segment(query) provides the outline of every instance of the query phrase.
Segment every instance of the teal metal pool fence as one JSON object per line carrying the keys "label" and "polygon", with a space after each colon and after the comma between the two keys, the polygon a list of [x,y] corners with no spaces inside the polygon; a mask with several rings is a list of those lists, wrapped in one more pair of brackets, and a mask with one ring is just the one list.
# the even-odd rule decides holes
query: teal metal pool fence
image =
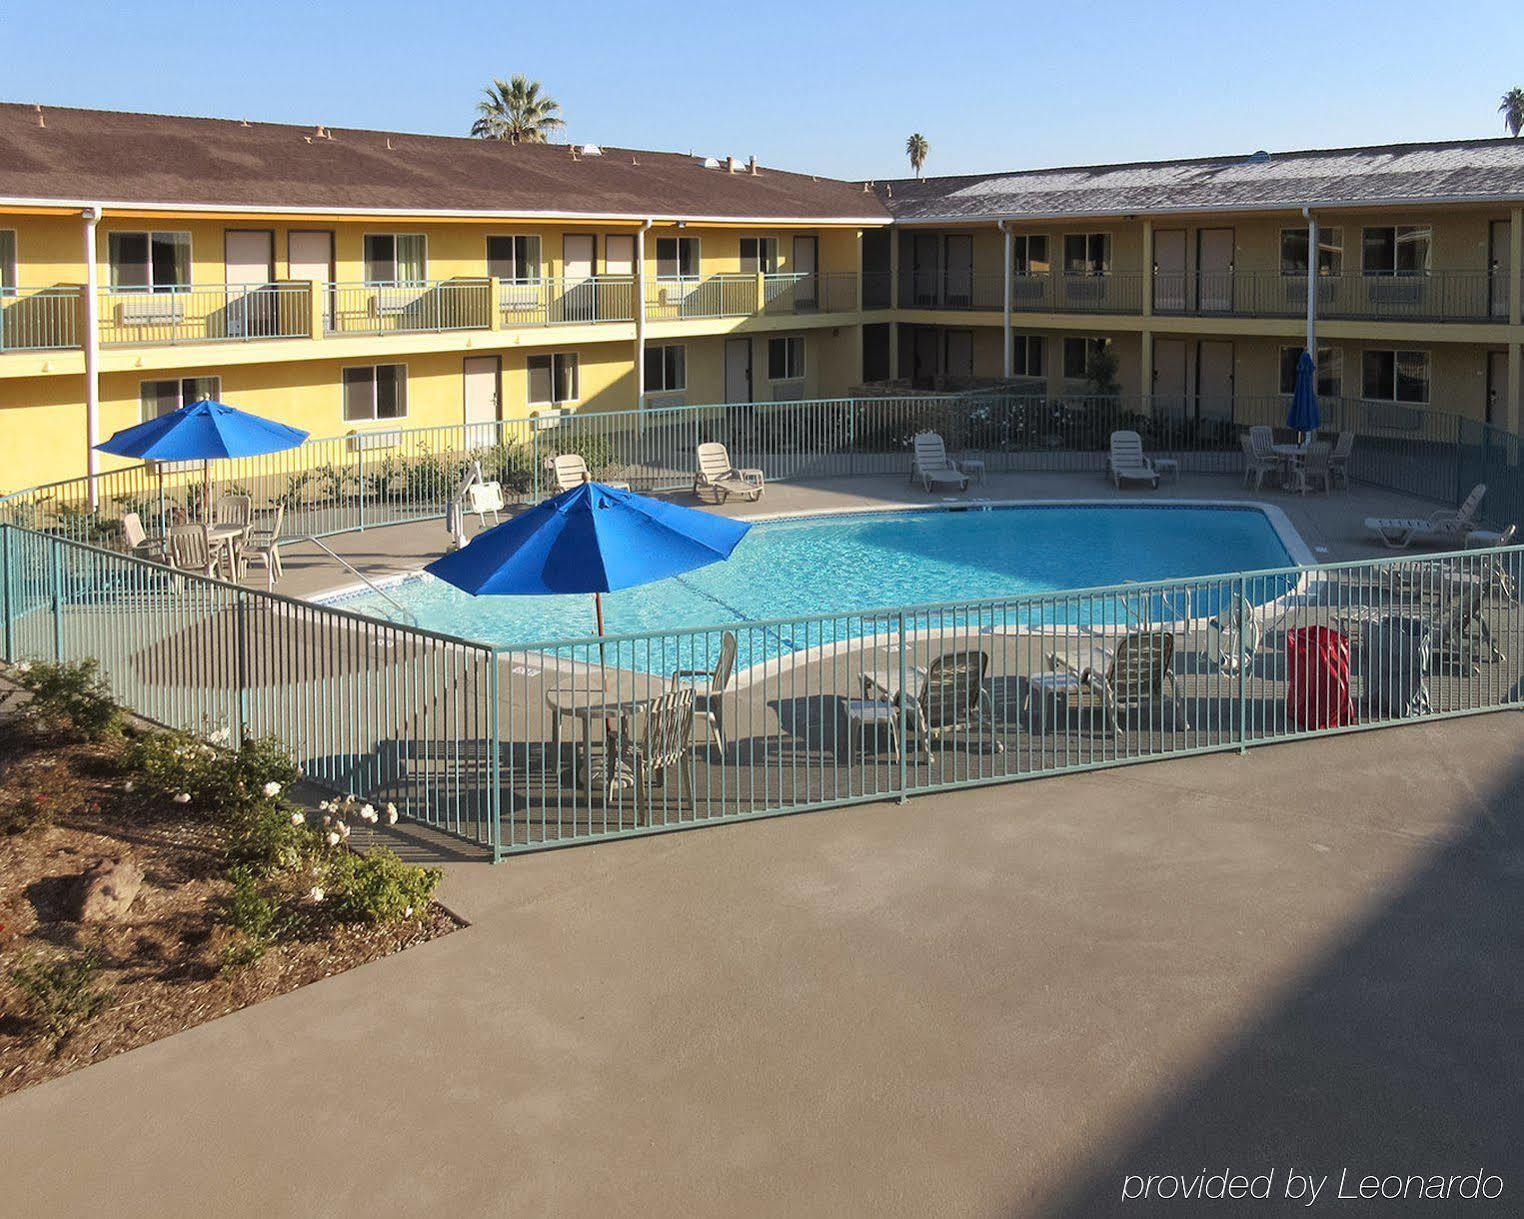
{"label": "teal metal pool fence", "polygon": [[[9,524],[0,526],[0,619],[8,662],[97,658],[118,699],[141,716],[215,739],[276,736],[316,782],[378,802],[394,802],[404,815],[503,854],[702,825],[1518,707],[1524,697],[1524,613],[1518,597],[1524,549],[1510,547],[1019,597],[496,648],[192,575],[63,536]],[[726,659],[738,651],[767,658],[739,672]]]}
{"label": "teal metal pool fence", "polygon": [[[1102,471],[1112,430],[1137,429],[1151,455],[1175,458],[1186,473],[1235,473],[1244,467],[1239,438],[1249,426],[1283,427],[1285,396],[1223,400],[1062,396],[1004,392],[836,399],[786,403],[673,406],[633,411],[573,413],[426,428],[376,422],[280,454],[215,463],[216,491],[245,491],[257,506],[285,506],[284,536],[322,536],[441,516],[472,464],[502,488],[508,504],[537,502],[554,489],[553,460],[562,454],[579,454],[596,480],[624,482],[647,494],[691,487],[698,443],[723,441],[737,466],[761,468],[772,483],[907,474],[912,435],[927,428],[941,432],[951,453],[983,460],[987,473]],[[1480,519],[1495,526],[1524,520],[1524,453],[1519,436],[1471,419],[1422,407],[1360,399],[1327,398],[1321,402],[1325,435],[1349,430],[1356,440],[1347,470],[1353,481],[1453,506],[1476,484],[1488,485]],[[113,545],[124,513],[134,511],[152,532],[201,515],[201,467],[147,463],[12,494],[0,500],[0,521],[80,540]]]}

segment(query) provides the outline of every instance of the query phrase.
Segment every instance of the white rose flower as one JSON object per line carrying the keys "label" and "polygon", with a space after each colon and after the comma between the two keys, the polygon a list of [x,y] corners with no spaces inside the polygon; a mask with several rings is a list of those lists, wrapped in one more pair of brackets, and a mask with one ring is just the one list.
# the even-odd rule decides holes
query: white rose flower
{"label": "white rose flower", "polygon": [[264,796],[272,798],[281,794],[282,787],[278,782],[270,781],[265,784],[263,788]]}
{"label": "white rose flower", "polygon": [[319,886],[314,886],[311,890],[309,895],[312,901],[316,903],[324,901],[325,896],[325,892],[323,888]]}
{"label": "white rose flower", "polygon": [[389,803],[386,807],[388,825],[396,825],[398,818],[398,813],[394,804]]}
{"label": "white rose flower", "polygon": [[291,823],[296,826],[304,825],[305,819],[304,812],[296,811],[291,814]]}
{"label": "white rose flower", "polygon": [[124,791],[130,793],[134,791],[136,785],[134,780],[128,780],[124,785]]}
{"label": "white rose flower", "polygon": [[24,674],[30,672],[32,667],[31,662],[27,661],[21,661],[16,667],[17,672]]}
{"label": "white rose flower", "polygon": [[190,793],[177,793],[173,798],[173,802],[180,805],[184,805],[189,803],[191,799]]}
{"label": "white rose flower", "polygon": [[325,837],[325,841],[330,847],[338,845],[341,840],[341,836],[336,832],[330,830]]}
{"label": "white rose flower", "polygon": [[345,823],[339,822],[336,827],[341,836],[346,840],[350,835],[350,829]]}
{"label": "white rose flower", "polygon": [[412,917],[414,913],[414,909],[411,905],[406,908],[405,913],[405,917]]}

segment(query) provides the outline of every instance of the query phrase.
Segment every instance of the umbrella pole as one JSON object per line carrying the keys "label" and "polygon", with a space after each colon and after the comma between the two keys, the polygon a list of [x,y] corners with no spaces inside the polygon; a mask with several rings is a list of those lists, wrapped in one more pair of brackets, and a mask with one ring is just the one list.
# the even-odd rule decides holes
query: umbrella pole
{"label": "umbrella pole", "polygon": [[203,522],[209,526],[211,522],[211,508],[210,495],[211,491],[210,464],[209,460],[203,460]]}

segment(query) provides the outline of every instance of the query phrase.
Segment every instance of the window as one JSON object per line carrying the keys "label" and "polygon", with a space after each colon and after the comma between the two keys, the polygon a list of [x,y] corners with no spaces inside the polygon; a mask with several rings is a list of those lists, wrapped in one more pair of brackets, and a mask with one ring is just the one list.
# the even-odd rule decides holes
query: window
{"label": "window", "polygon": [[[1287,276],[1307,274],[1308,265],[1308,228],[1281,230],[1281,273]],[[1319,227],[1318,275],[1337,275],[1341,273],[1343,248],[1342,229]]]}
{"label": "window", "polygon": [[17,288],[17,268],[16,235],[14,230],[0,230],[0,294],[12,292]]}
{"label": "window", "polygon": [[684,390],[686,386],[686,348],[680,344],[647,346],[644,357],[644,379],[646,392],[667,392]]}
{"label": "window", "polygon": [[774,237],[743,237],[740,241],[740,269],[743,274],[775,274],[778,270],[778,240]]}
{"label": "window", "polygon": [[805,377],[805,347],[803,336],[787,336],[768,339],[768,378],[773,381],[796,380]]}
{"label": "window", "polygon": [[[1343,356],[1342,349],[1319,347],[1316,363],[1316,391],[1319,397],[1338,397],[1342,395]],[[1280,393],[1291,394],[1295,391],[1297,363],[1304,348],[1300,346],[1283,346],[1280,350]]]}
{"label": "window", "polygon": [[1066,273],[1072,275],[1102,275],[1109,271],[1111,239],[1109,233],[1091,234],[1067,234],[1064,238],[1064,268]]}
{"label": "window", "polygon": [[1013,356],[1012,371],[1014,376],[1025,377],[1044,377],[1045,338],[1039,335],[1014,335],[1013,340]]}
{"label": "window", "polygon": [[191,278],[191,240],[189,232],[111,232],[108,236],[111,287],[152,291],[166,291],[190,286]]}
{"label": "window", "polygon": [[538,235],[488,236],[487,241],[488,274],[504,282],[517,283],[538,283],[541,277],[541,241]]}
{"label": "window", "polygon": [[1064,341],[1063,354],[1063,374],[1066,379],[1080,380],[1085,378],[1092,356],[1104,350],[1109,346],[1110,340],[1105,338],[1066,337]]}
{"label": "window", "polygon": [[1429,401],[1429,355],[1427,351],[1405,350],[1366,350],[1362,358],[1362,393],[1365,398],[1383,401],[1424,404]]}
{"label": "window", "polygon": [[406,364],[389,364],[369,367],[347,368],[343,370],[344,414],[345,421],[361,421],[404,418],[407,412],[406,396],[407,374]]}
{"label": "window", "polygon": [[661,237],[656,240],[657,274],[660,279],[695,278],[699,275],[700,260],[699,239],[690,237]]}
{"label": "window", "polygon": [[604,272],[609,275],[630,276],[635,275],[635,238],[628,234],[608,234],[604,240]]}
{"label": "window", "polygon": [[528,359],[528,402],[532,405],[557,405],[578,400],[579,394],[578,356],[573,353],[557,353],[553,354],[531,355]]}
{"label": "window", "polygon": [[1047,274],[1051,268],[1048,249],[1048,237],[1044,235],[1014,235],[1012,241],[1013,259],[1012,272],[1019,275]]}
{"label": "window", "polygon": [[426,279],[426,240],[423,234],[366,234],[364,238],[365,277],[368,284],[422,285]]}
{"label": "window", "polygon": [[221,393],[219,376],[143,381],[140,385],[140,398],[141,420],[145,422],[173,412],[188,404],[204,400],[219,398]]}
{"label": "window", "polygon": [[1364,228],[1362,238],[1363,269],[1367,275],[1418,275],[1428,273],[1432,231],[1428,226],[1388,226]]}

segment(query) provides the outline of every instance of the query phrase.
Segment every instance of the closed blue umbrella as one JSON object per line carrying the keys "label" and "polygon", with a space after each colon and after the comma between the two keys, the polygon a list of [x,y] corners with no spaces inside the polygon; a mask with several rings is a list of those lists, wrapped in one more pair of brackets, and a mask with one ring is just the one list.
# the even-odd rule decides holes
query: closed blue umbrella
{"label": "closed blue umbrella", "polygon": [[203,461],[205,512],[210,512],[210,460],[263,455],[296,447],[308,438],[308,432],[247,413],[217,401],[203,400],[186,405],[173,412],[120,431],[95,447],[102,452],[160,462]]}
{"label": "closed blue umbrella", "polygon": [[1305,349],[1298,358],[1295,386],[1285,425],[1301,434],[1315,433],[1321,425],[1321,420],[1316,389],[1316,372],[1312,356]]}
{"label": "closed blue umbrella", "polygon": [[478,536],[466,547],[439,558],[424,570],[472,595],[517,595],[594,593],[599,633],[603,632],[601,594],[666,578],[727,559],[748,531],[749,525],[710,513],[660,501],[594,483],[586,483],[558,495]]}

